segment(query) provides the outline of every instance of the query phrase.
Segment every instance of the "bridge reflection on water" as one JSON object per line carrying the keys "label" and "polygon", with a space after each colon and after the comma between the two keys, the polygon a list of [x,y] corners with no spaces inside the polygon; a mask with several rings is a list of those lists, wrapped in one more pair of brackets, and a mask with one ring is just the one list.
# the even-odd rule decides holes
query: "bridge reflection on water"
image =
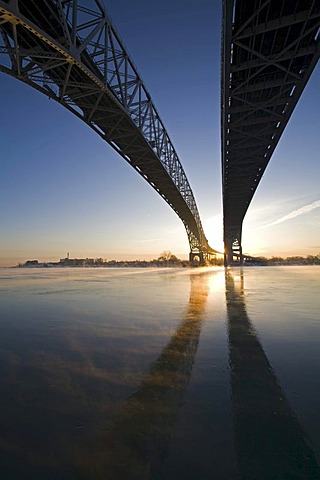
{"label": "bridge reflection on water", "polygon": [[231,377],[235,442],[240,478],[249,480],[320,479],[320,470],[308,439],[292,409],[283,391],[264,351],[253,325],[246,312],[244,289],[244,270],[241,269],[236,277],[231,270],[226,270],[226,297],[228,320],[229,356]]}
{"label": "bridge reflection on water", "polygon": [[[225,270],[225,289],[228,325],[229,359],[232,393],[232,409],[234,436],[237,464],[237,478],[251,480],[320,479],[320,470],[311,447],[310,442],[292,409],[265,353],[252,323],[247,315],[244,292],[244,272],[242,268],[238,276],[231,270]],[[91,460],[93,465],[99,465],[96,478],[120,478],[126,480],[166,479],[166,474],[162,475],[163,469],[175,429],[177,416],[190,380],[204,318],[211,276],[208,272],[190,276],[191,284],[189,303],[183,320],[158,358],[151,366],[137,391],[124,403],[120,413],[112,428],[100,436],[93,448]],[[215,473],[214,461],[211,466],[212,470],[205,478],[211,478]],[[184,478],[194,478],[185,471]],[[226,464],[226,478],[229,469]],[[222,469],[217,464],[217,472]]]}
{"label": "bridge reflection on water", "polygon": [[188,306],[180,324],[158,358],[151,366],[137,390],[124,404],[112,428],[97,438],[90,456],[90,470],[94,469],[96,477],[105,479],[142,480],[161,478],[161,473],[168,451],[171,437],[174,431],[176,417],[190,379],[198,345],[208,293],[208,276],[204,273],[190,276],[191,286]]}
{"label": "bridge reflection on water", "polygon": [[[14,288],[5,290],[7,301],[3,302],[4,316],[1,320],[0,355],[1,392],[0,397],[0,479],[132,480],[213,479],[247,480],[320,479],[320,471],[310,443],[280,384],[247,313],[245,302],[244,275],[261,278],[257,269],[196,269],[191,272],[175,270],[157,272],[115,272],[96,269],[90,273],[71,270],[66,283],[64,271],[40,271],[18,288],[24,292],[20,301]],[[71,302],[77,304],[77,310],[70,309]],[[52,285],[45,278],[53,274]]]}

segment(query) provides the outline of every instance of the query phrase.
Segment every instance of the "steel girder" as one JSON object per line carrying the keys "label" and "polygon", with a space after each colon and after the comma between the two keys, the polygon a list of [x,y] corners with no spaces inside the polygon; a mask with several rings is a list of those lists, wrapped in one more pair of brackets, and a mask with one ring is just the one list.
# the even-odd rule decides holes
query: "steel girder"
{"label": "steel girder", "polygon": [[234,255],[242,257],[241,239],[242,225],[244,217],[258,185],[286,125],[319,58],[320,52],[320,0],[255,0],[249,2],[245,0],[223,0],[223,11],[221,101],[222,171],[224,228],[224,239],[227,261],[232,262]]}
{"label": "steel girder", "polygon": [[147,90],[139,74],[109,18],[100,0],[0,0],[0,70],[28,84],[61,104],[84,121],[107,142],[159,193],[183,221],[187,232],[191,250],[215,253],[209,246],[203,230],[193,193],[177,154]]}

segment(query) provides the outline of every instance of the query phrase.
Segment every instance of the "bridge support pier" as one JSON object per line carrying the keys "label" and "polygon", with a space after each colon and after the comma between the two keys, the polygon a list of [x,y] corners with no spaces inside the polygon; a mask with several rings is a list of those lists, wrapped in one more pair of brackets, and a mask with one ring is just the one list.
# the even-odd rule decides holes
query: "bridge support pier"
{"label": "bridge support pier", "polygon": [[224,266],[228,266],[234,264],[238,264],[243,265],[244,259],[242,251],[241,238],[241,227],[240,230],[238,228],[236,234],[229,235],[225,235],[224,243],[225,245],[224,262]]}
{"label": "bridge support pier", "polygon": [[229,266],[235,264],[242,266],[244,262],[244,258],[242,253],[242,249],[240,246],[240,249],[236,251],[234,250],[227,251],[224,255],[224,266]]}
{"label": "bridge support pier", "polygon": [[204,266],[205,264],[205,262],[204,253],[200,251],[198,252],[192,252],[192,250],[189,254],[189,259],[190,265],[197,266]]}

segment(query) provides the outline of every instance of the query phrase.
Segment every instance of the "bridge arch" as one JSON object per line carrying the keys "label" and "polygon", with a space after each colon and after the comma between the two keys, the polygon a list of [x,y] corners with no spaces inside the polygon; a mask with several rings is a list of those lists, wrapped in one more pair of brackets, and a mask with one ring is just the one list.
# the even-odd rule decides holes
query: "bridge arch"
{"label": "bridge arch", "polygon": [[137,70],[109,18],[100,0],[83,1],[42,0],[41,4],[33,0],[0,0],[0,71],[10,75],[29,85],[62,105],[86,123],[130,164],[157,192],[179,216],[186,229],[191,251],[214,252],[209,246],[203,231],[199,213],[191,188],[177,154],[147,90]]}

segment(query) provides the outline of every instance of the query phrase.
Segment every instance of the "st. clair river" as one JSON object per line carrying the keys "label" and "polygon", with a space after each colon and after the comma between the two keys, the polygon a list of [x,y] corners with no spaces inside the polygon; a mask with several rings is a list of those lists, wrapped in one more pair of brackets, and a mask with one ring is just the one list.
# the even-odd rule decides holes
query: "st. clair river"
{"label": "st. clair river", "polygon": [[226,480],[267,480],[320,479],[320,266],[271,267],[171,269],[51,268],[0,268],[0,480]]}

